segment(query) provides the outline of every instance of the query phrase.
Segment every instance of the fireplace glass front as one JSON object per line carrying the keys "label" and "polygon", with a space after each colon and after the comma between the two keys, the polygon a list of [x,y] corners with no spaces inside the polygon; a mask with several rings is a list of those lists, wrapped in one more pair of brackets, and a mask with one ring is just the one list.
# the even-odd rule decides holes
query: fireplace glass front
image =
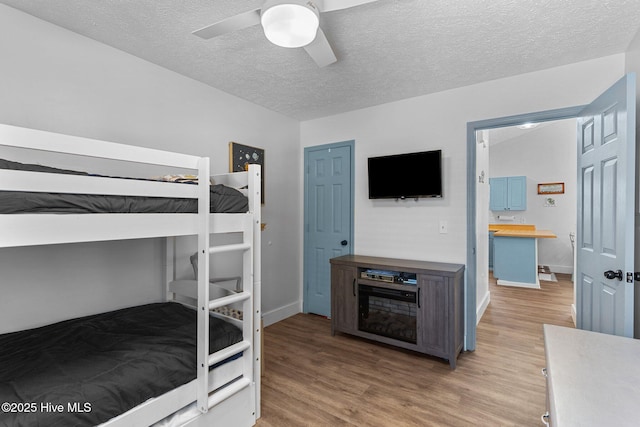
{"label": "fireplace glass front", "polygon": [[358,284],[359,296],[359,312],[358,329],[367,332],[415,344],[417,340],[417,300],[416,291],[410,291]]}

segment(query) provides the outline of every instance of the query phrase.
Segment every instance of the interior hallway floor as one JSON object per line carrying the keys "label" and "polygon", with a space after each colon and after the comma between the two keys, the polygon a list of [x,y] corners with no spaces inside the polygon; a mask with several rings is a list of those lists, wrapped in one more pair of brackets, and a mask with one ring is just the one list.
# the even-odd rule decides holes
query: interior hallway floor
{"label": "interior hallway floor", "polygon": [[298,314],[264,329],[264,353],[265,371],[262,380],[262,416],[256,426],[263,427],[308,426],[519,426],[541,426],[540,416],[545,412],[545,380],[541,373],[545,363],[542,327],[544,323],[573,327],[570,310],[573,299],[573,285],[569,275],[557,274],[558,282],[541,282],[541,290],[497,286],[494,279],[490,283],[491,302],[478,326],[476,351],[461,353],[455,371],[444,360],[342,334],[330,335],[330,320],[316,315]]}

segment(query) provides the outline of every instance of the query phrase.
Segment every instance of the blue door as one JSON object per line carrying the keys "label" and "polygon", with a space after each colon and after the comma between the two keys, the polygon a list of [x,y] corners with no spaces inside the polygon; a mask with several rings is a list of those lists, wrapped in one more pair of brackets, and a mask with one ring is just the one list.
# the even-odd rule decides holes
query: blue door
{"label": "blue door", "polygon": [[305,191],[304,198],[305,204],[304,239],[304,311],[329,317],[331,310],[330,258],[352,253],[353,227],[353,158],[354,140],[348,142],[305,148]]}
{"label": "blue door", "polygon": [[582,329],[630,337],[634,337],[634,271],[635,147],[636,89],[635,74],[631,73],[620,80],[584,109],[578,117],[578,205],[576,309],[577,326]]}

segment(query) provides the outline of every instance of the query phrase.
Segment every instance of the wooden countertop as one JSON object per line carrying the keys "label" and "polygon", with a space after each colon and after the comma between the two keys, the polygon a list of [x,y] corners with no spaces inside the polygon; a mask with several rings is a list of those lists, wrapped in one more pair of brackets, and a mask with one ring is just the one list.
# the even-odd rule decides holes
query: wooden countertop
{"label": "wooden countertop", "polygon": [[502,230],[494,232],[494,237],[510,237],[533,238],[555,238],[557,237],[552,231],[548,230]]}
{"label": "wooden countertop", "polygon": [[489,231],[512,230],[534,230],[536,229],[535,225],[531,224],[489,224]]}
{"label": "wooden countertop", "polygon": [[551,230],[537,230],[534,224],[489,224],[489,231],[494,233],[494,237],[510,237],[533,238],[555,238],[557,237]]}
{"label": "wooden countertop", "polygon": [[640,340],[551,325],[543,325],[550,403],[551,425],[560,427],[571,426],[637,426],[640,419],[640,393],[638,386],[640,379],[640,365],[638,361],[640,354]]}

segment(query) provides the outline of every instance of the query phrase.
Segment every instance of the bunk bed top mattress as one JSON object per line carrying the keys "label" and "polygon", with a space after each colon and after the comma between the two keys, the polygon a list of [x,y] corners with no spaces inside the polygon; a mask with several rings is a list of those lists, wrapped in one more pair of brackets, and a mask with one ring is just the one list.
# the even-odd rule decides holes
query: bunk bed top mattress
{"label": "bunk bed top mattress", "polygon": [[[71,214],[94,213],[196,213],[198,203],[196,199],[166,198],[160,197],[125,196],[49,193],[13,191],[0,191],[0,214],[51,213],[67,213]],[[243,213],[248,211],[248,198],[239,191],[233,188],[219,184],[210,186],[210,209],[212,213]],[[27,164],[0,159],[0,169],[8,169],[38,172],[58,173],[90,176],[88,173],[62,169],[39,165]]]}
{"label": "bunk bed top mattress", "polygon": [[[196,375],[196,311],[174,302],[143,305],[65,321],[34,329],[0,335],[0,402],[20,404],[15,411],[0,411],[0,426],[63,426],[100,424],[148,400],[195,379]],[[210,353],[242,341],[242,332],[237,327],[218,318],[210,316]],[[62,411],[51,411],[46,408],[62,408]]]}

